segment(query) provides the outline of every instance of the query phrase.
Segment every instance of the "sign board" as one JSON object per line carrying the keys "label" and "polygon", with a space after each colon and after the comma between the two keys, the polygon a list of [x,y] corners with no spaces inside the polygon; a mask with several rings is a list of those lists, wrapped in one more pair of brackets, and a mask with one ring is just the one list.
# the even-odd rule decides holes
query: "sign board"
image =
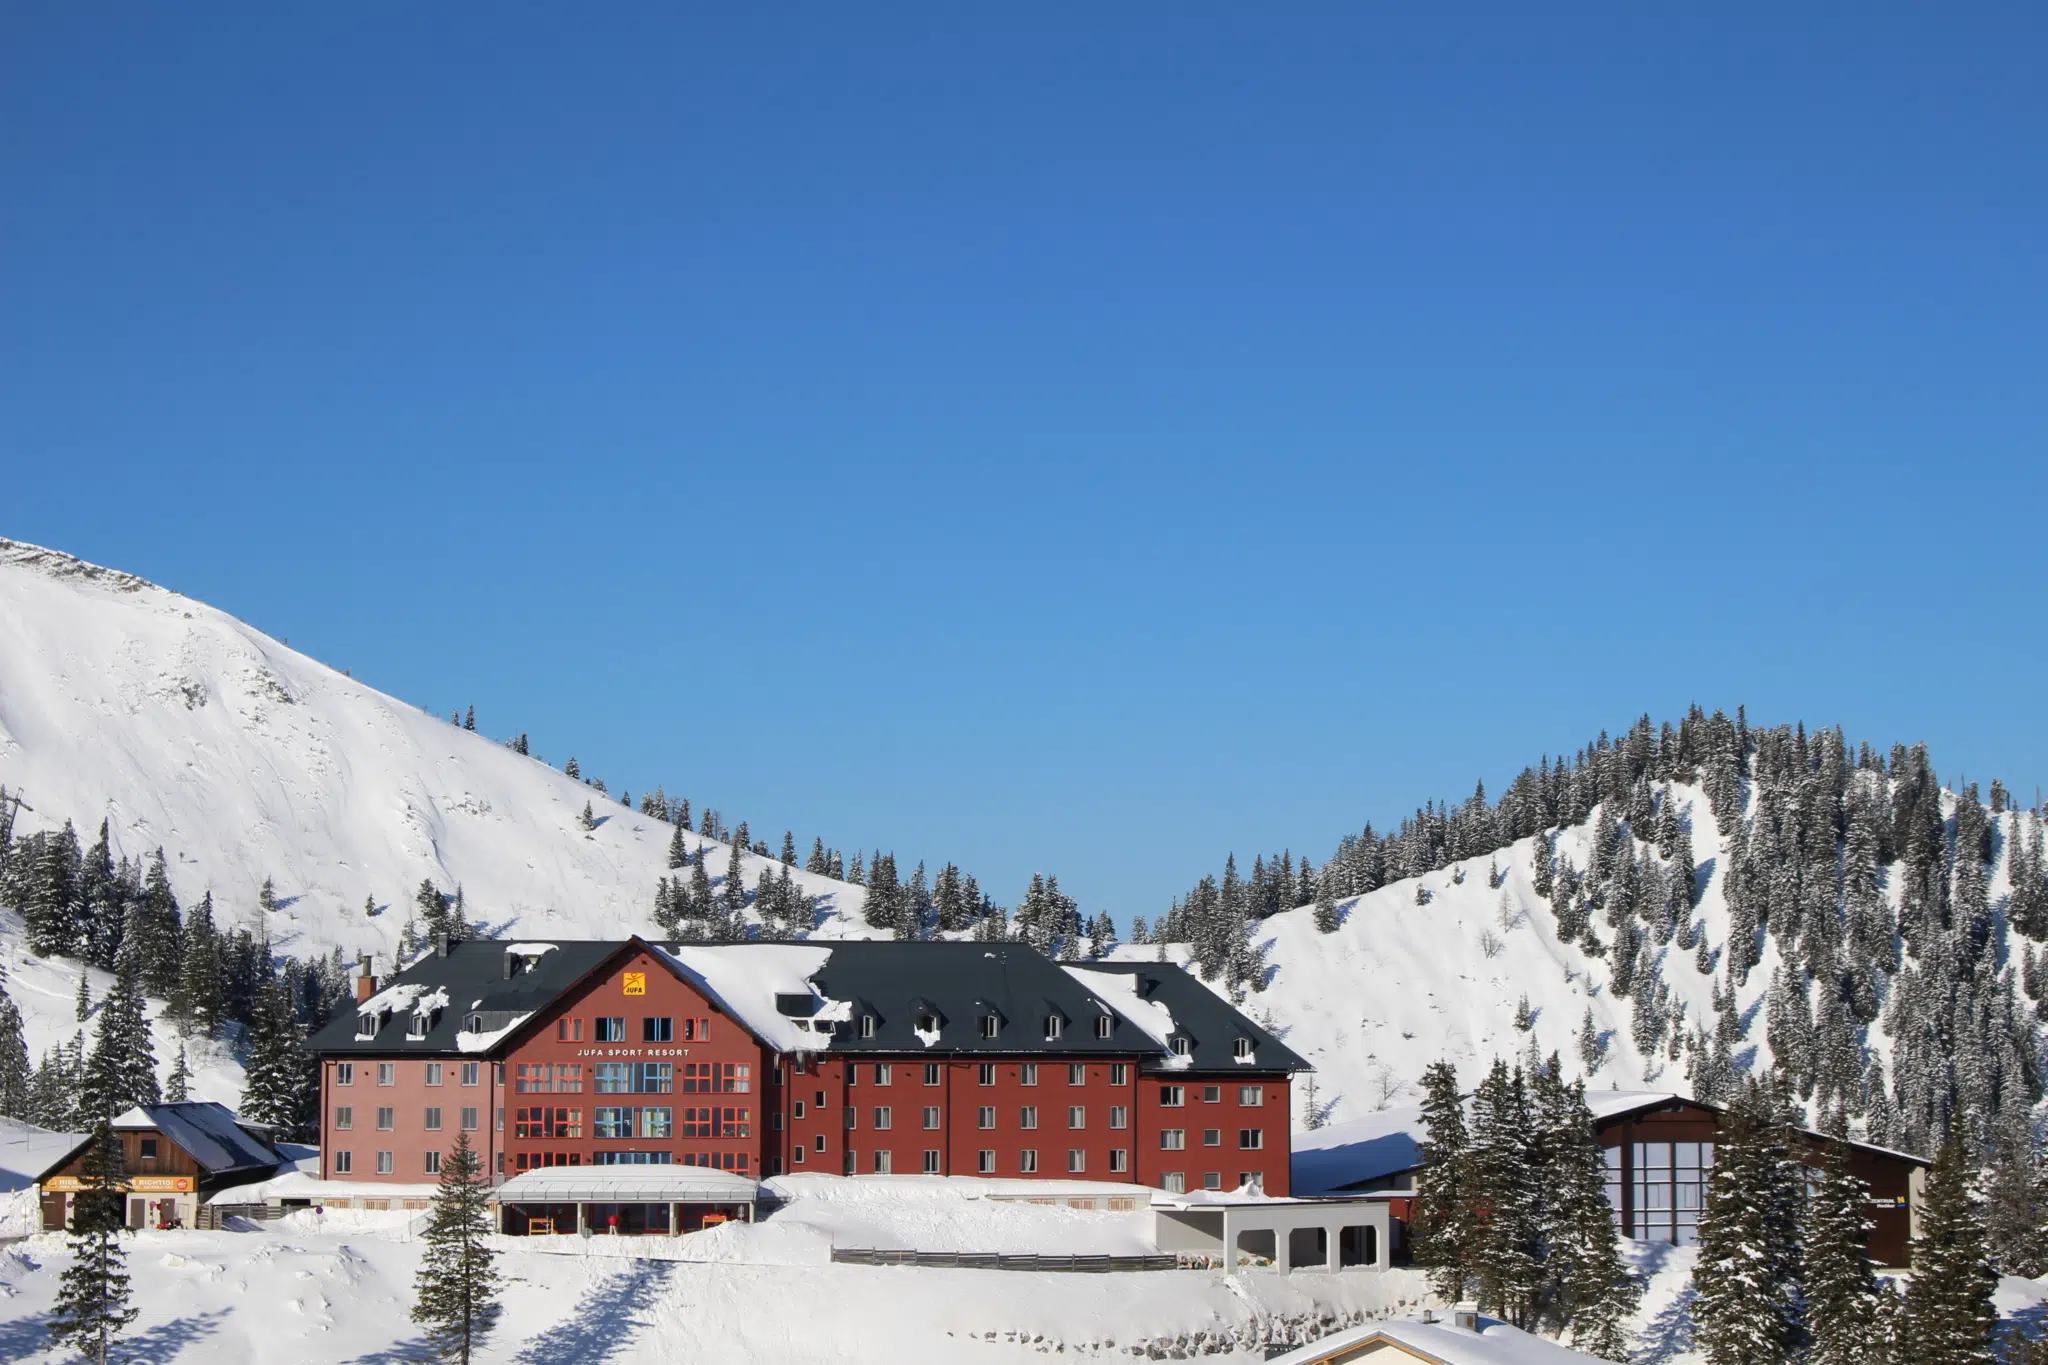
{"label": "sign board", "polygon": [[647,992],[647,974],[643,971],[628,971],[623,974],[623,995],[628,996],[644,996]]}
{"label": "sign board", "polygon": [[[194,1189],[194,1176],[150,1175],[135,1175],[127,1178],[122,1187],[132,1193],[184,1193]],[[43,1182],[44,1191],[54,1193],[75,1193],[88,1188],[77,1176],[57,1176]]]}

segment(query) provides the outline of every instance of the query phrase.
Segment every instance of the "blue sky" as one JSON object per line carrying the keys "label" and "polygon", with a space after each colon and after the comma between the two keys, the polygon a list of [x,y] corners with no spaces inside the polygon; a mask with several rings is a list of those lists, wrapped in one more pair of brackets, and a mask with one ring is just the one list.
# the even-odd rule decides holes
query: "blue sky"
{"label": "blue sky", "polygon": [[1854,10],[1311,6],[1116,6],[777,6],[724,17],[676,6],[12,7],[0,24],[0,530],[157,578],[429,709],[476,704],[480,724],[638,791],[658,781],[764,828],[967,866],[1009,903],[1035,868],[1055,872],[1087,908],[1151,914],[1231,848],[1329,851],[1339,835],[1651,713],[1747,702],[1753,718],[1847,724],[1852,738],[1928,740],[1944,775],[2048,784],[2041,716],[2042,455],[2048,428],[2047,12],[2033,5]]}

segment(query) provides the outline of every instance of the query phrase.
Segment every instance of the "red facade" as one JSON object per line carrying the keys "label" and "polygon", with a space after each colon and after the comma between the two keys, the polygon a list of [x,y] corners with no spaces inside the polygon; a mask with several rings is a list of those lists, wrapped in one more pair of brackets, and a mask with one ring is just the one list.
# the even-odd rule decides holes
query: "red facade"
{"label": "red facade", "polygon": [[1144,1071],[1140,1057],[1077,1060],[1056,1053],[981,1058],[955,1055],[778,1054],[702,996],[653,952],[636,947],[554,1001],[488,1054],[326,1057],[322,1065],[323,1175],[336,1179],[425,1184],[438,1178],[438,1160],[466,1125],[488,1169],[506,1178],[535,1167],[652,1161],[711,1166],[759,1178],[786,1172],[932,1174],[1134,1182],[1169,1188],[1230,1188],[1255,1175],[1274,1196],[1288,1193],[1290,1094],[1286,1076]]}

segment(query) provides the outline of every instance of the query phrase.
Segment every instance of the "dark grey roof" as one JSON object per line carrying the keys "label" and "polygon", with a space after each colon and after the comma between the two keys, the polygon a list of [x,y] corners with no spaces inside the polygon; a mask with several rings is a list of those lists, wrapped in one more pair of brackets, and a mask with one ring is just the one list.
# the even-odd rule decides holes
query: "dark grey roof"
{"label": "dark grey roof", "polygon": [[[1186,1036],[1191,1042],[1191,1070],[1210,1072],[1235,1070],[1251,1073],[1293,1072],[1313,1069],[1309,1063],[1183,968],[1171,963],[1121,962],[1093,962],[1079,965],[1086,971],[1114,972],[1132,977],[1139,999],[1162,1004],[1171,1013],[1175,1036]],[[1236,1052],[1239,1039],[1251,1041],[1251,1060],[1238,1061]]]}
{"label": "dark grey roof", "polygon": [[116,1129],[152,1128],[184,1150],[210,1176],[270,1169],[281,1163],[284,1158],[265,1140],[241,1126],[233,1112],[215,1101],[170,1103],[142,1106],[116,1118]]}
{"label": "dark grey roof", "polygon": [[[525,970],[508,977],[510,950],[538,948],[540,943],[472,940],[450,943],[446,957],[430,953],[380,984],[379,996],[389,1001],[394,988],[416,987],[415,999],[382,1015],[374,1032],[366,1037],[359,1034],[360,1007],[350,1001],[313,1037],[310,1046],[315,1053],[388,1055],[415,1050],[423,1055],[458,1052],[457,1039],[471,1014],[480,1014],[484,1032],[495,1032],[540,1009],[606,959],[627,946],[627,941],[546,941],[553,945],[547,952],[517,954]],[[432,1017],[424,1038],[407,1036],[418,995],[431,995],[445,989],[448,1004]]]}
{"label": "dark grey roof", "polygon": [[[1164,1004],[1193,1045],[1191,1069],[1267,1073],[1307,1069],[1307,1063],[1203,985],[1172,964],[1078,964],[1070,971],[1024,943],[946,941],[838,940],[803,944],[830,954],[810,980],[822,999],[845,1004],[846,1016],[831,1027],[830,1051],[849,1054],[1157,1056],[1157,1065],[1168,1066],[1167,1045],[1127,1014],[1128,991],[1091,989],[1086,969],[1130,974],[1141,997]],[[369,1037],[360,1035],[357,1007],[346,1007],[311,1040],[316,1053],[459,1055],[457,1036],[471,1013],[482,1014],[483,1032],[494,1033],[541,1009],[631,941],[558,941],[517,976],[506,976],[508,950],[536,946],[480,940],[450,944],[446,956],[428,955],[383,984],[378,996],[392,1007]],[[817,998],[776,993],[757,1002],[728,1002],[742,1017],[752,1008],[807,1014]],[[419,1001],[445,991],[447,999],[419,1039],[407,1033]],[[917,1032],[919,1017],[937,1015],[939,1040],[929,1045]],[[1237,1062],[1233,1048],[1240,1037],[1253,1042],[1254,1061]],[[999,1023],[994,1037],[983,1037],[981,1020],[992,1014]],[[1060,1037],[1047,1038],[1047,1019],[1060,1019]],[[1110,1018],[1109,1037],[1097,1036],[1095,1020]],[[469,1055],[485,1056],[491,1049],[471,1045]]]}

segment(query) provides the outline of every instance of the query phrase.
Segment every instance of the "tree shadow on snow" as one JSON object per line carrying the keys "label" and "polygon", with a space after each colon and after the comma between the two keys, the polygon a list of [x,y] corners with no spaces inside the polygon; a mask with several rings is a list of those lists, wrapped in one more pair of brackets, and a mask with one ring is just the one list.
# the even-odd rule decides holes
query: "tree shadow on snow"
{"label": "tree shadow on snow", "polygon": [[177,1359],[186,1348],[202,1342],[216,1333],[229,1314],[228,1310],[222,1309],[214,1312],[176,1319],[118,1339],[109,1359],[136,1365],[153,1365]]}
{"label": "tree shadow on snow", "polygon": [[0,1360],[24,1360],[47,1348],[51,1343],[47,1328],[47,1319],[43,1317],[31,1317],[0,1323]]}
{"label": "tree shadow on snow", "polygon": [[514,1360],[515,1365],[599,1365],[630,1346],[642,1322],[636,1315],[648,1307],[674,1271],[676,1262],[648,1261],[631,1270],[614,1276],[587,1293],[571,1317],[535,1337]]}
{"label": "tree shadow on snow", "polygon": [[[1693,1326],[1691,1310],[1697,1292],[1689,1281],[1674,1299],[1644,1325],[1638,1337],[1638,1344],[1631,1358],[1636,1365],[1660,1365],[1693,1349]],[[1669,1257],[1672,1248],[1652,1244],[1635,1269],[1640,1277],[1647,1279],[1655,1275]]]}
{"label": "tree shadow on snow", "polygon": [[423,1335],[409,1340],[399,1342],[386,1349],[369,1353],[354,1358],[346,1365],[420,1365],[442,1359],[431,1339]]}

